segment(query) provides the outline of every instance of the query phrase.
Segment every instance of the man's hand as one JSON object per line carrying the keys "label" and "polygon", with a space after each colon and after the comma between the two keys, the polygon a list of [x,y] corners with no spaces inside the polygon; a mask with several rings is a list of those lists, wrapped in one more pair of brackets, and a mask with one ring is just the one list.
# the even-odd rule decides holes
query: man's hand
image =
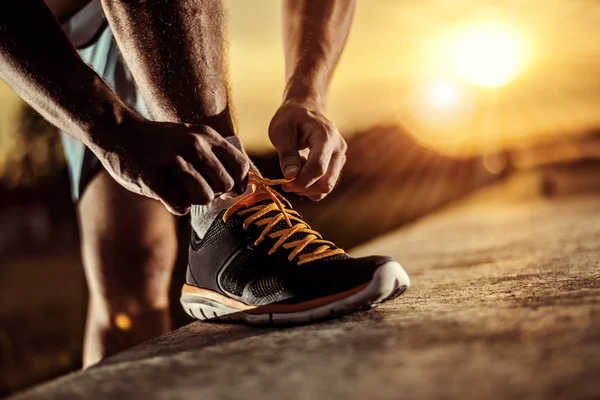
{"label": "man's hand", "polygon": [[[286,179],[297,178],[292,182],[283,186],[284,190],[292,191],[316,201],[323,199],[334,188],[346,159],[345,153],[347,146],[334,124],[325,117],[317,106],[295,102],[285,102],[276,113],[269,126],[269,136],[279,155],[280,167]],[[304,158],[299,152],[308,148],[308,157]]]}
{"label": "man's hand", "polygon": [[193,204],[205,205],[221,194],[233,191],[241,194],[245,191],[249,162],[244,154],[225,140],[214,130],[208,126],[192,126],[181,124],[148,121],[140,118],[122,128],[115,134],[102,134],[103,138],[112,138],[108,142],[104,139],[95,152],[108,172],[123,186],[133,192],[160,200],[170,212],[179,215],[187,214]]}

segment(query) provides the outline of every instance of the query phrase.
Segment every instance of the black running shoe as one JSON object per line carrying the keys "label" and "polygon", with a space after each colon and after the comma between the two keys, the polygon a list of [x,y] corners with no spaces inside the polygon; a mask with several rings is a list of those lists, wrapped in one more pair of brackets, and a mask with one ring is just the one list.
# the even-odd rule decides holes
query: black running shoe
{"label": "black running shoe", "polygon": [[284,180],[267,180],[251,172],[250,181],[253,191],[217,216],[201,241],[193,232],[186,281],[182,289],[181,303],[188,315],[201,320],[241,320],[251,324],[297,324],[342,315],[361,309],[366,309],[401,295],[409,285],[409,278],[400,264],[389,257],[377,256],[353,258],[310,228],[284,197],[268,186],[288,182]]}

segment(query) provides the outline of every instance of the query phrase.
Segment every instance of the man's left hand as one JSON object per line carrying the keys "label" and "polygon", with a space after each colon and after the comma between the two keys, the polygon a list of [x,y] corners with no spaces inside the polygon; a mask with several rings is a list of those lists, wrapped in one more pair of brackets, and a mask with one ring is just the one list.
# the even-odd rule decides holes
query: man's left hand
{"label": "man's left hand", "polygon": [[[317,106],[295,102],[286,102],[278,109],[269,126],[269,136],[279,155],[280,166],[285,178],[297,178],[292,182],[284,185],[283,189],[305,196],[314,201],[318,201],[324,198],[334,188],[346,159],[346,143],[339,133],[335,125],[324,116]],[[307,148],[309,152],[306,159],[299,152]]]}

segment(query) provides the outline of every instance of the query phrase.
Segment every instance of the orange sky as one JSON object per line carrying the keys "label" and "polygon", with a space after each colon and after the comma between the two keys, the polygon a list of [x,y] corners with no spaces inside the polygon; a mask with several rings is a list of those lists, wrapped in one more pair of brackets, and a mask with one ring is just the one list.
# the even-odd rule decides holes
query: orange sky
{"label": "orange sky", "polygon": [[[382,121],[397,121],[412,117],[416,106],[408,94],[443,74],[430,64],[432,53],[452,29],[480,21],[494,20],[514,28],[528,44],[528,63],[516,78],[503,87],[487,90],[464,87],[477,111],[477,121],[464,121],[453,131],[434,124],[442,133],[440,145],[455,146],[454,137],[467,138],[466,144],[475,146],[507,141],[513,142],[534,134],[549,134],[578,131],[600,125],[600,3],[592,1],[555,0],[483,2],[478,0],[460,1],[359,0],[352,32],[332,87],[328,113],[342,131],[350,131]],[[266,129],[270,116],[276,109],[283,84],[283,63],[280,50],[279,23],[279,0],[264,0],[248,2],[231,0],[230,23],[232,86],[242,134],[249,133],[248,141],[251,146],[259,146],[266,142]],[[411,125],[417,137],[432,135],[425,127]],[[435,112],[420,110],[431,122],[437,119]]]}
{"label": "orange sky", "polygon": [[[600,125],[600,3],[590,0],[560,0],[466,1],[359,0],[355,20],[349,41],[332,86],[328,112],[342,132],[349,132],[381,122],[401,121],[408,125],[414,134],[441,148],[479,147],[491,144],[519,142],[533,135],[576,132]],[[268,145],[267,129],[270,118],[277,108],[283,87],[283,59],[281,49],[279,0],[225,0],[229,10],[229,28],[231,83],[241,134],[248,148],[263,148]],[[464,25],[489,20],[499,21],[515,29],[528,45],[528,61],[523,70],[507,85],[494,89],[480,89],[457,81],[461,91],[459,109],[466,109],[469,117],[449,123],[426,104],[418,103],[413,95],[422,91],[430,81],[445,77],[444,60],[436,59],[436,49],[449,32]],[[5,142],[10,118],[9,101],[6,90],[0,89],[0,99],[3,109],[0,119],[0,141]]]}

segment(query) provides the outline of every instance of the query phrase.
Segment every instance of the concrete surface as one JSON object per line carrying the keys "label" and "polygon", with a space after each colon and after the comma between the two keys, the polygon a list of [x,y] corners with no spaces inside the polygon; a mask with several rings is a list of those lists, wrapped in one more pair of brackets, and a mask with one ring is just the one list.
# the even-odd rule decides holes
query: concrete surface
{"label": "concrete surface", "polygon": [[600,193],[591,189],[598,184],[598,167],[577,170],[559,169],[523,174],[479,193],[463,202],[355,250],[354,254],[387,253],[399,258],[411,275],[414,284],[403,297],[369,312],[357,313],[340,319],[302,327],[260,329],[241,326],[195,323],[108,359],[92,368],[40,386],[20,395],[20,399],[132,398],[149,399],[421,399],[472,398],[589,399],[600,398]]}

